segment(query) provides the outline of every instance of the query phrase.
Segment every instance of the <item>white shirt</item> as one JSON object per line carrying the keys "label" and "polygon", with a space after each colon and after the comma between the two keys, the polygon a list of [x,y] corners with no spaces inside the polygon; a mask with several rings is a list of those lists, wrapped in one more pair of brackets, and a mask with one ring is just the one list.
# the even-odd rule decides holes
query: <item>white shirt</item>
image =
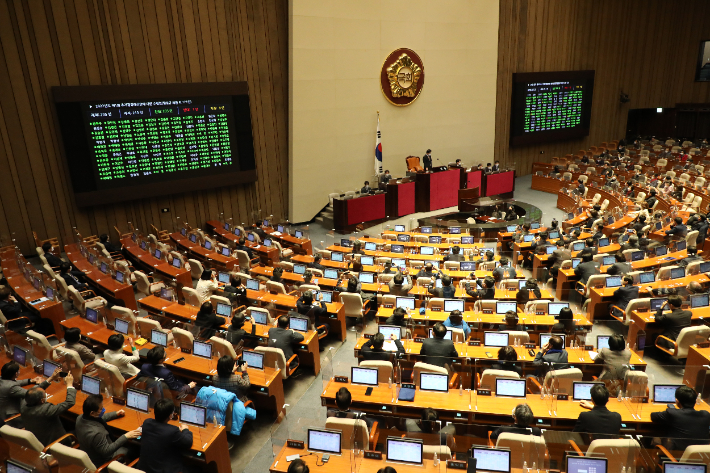
{"label": "white shirt", "polygon": [[218,289],[218,285],[215,281],[211,280],[199,280],[196,289],[197,294],[200,299],[200,303],[204,303],[205,301],[209,300],[213,292]]}
{"label": "white shirt", "polygon": [[122,349],[117,351],[113,351],[108,349],[104,351],[104,360],[108,363],[115,365],[121,373],[125,373],[134,376],[140,373],[139,368],[132,364],[140,359],[139,353],[136,349],[131,356],[125,354]]}

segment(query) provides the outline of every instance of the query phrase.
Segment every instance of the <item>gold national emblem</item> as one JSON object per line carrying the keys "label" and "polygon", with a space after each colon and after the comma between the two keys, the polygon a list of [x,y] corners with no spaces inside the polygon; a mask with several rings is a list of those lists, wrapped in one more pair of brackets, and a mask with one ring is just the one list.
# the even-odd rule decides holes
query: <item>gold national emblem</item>
{"label": "gold national emblem", "polygon": [[424,68],[422,60],[414,51],[405,48],[401,48],[390,53],[383,64],[381,71],[381,89],[387,100],[394,105],[399,106],[405,106],[410,104],[415,101],[423,89],[424,81]]}

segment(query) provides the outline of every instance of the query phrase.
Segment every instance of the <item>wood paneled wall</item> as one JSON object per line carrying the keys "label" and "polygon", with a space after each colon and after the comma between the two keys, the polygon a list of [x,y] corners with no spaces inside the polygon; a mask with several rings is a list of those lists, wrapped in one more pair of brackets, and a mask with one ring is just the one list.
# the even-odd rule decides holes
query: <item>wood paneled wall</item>
{"label": "wood paneled wall", "polygon": [[[625,134],[628,110],[634,108],[674,107],[679,102],[697,103],[710,101],[710,83],[694,82],[700,40],[710,39],[710,1],[701,0],[500,0],[500,13],[496,118],[495,157],[505,164],[515,163],[518,175],[530,174],[533,161],[549,161],[554,156],[563,156],[605,141],[622,138]],[[509,144],[512,73],[592,69],[596,70],[590,133],[585,139],[512,148]],[[622,105],[619,100],[620,91],[630,94],[630,102]]]}
{"label": "wood paneled wall", "polygon": [[[35,253],[31,233],[34,229],[41,238],[68,236],[75,225],[83,235],[103,233],[117,225],[124,231],[128,220],[143,231],[153,225],[172,230],[176,216],[198,226],[222,213],[245,223],[254,211],[281,216],[286,214],[288,158],[287,146],[288,36],[287,3],[281,0],[0,0],[0,236],[14,235],[24,253]],[[61,155],[50,91],[51,86],[231,81],[245,81],[249,83],[254,142],[258,179],[256,183],[81,209],[75,207],[65,164]],[[161,208],[170,208],[170,213],[161,213]]]}

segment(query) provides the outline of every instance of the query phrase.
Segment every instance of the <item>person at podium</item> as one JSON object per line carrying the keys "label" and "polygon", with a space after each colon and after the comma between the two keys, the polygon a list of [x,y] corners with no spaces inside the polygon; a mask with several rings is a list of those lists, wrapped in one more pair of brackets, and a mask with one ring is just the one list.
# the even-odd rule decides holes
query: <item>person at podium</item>
{"label": "person at podium", "polygon": [[384,174],[380,176],[380,182],[381,188],[385,189],[384,188],[384,186],[386,186],[392,178],[392,175],[391,175],[389,170],[385,170]]}
{"label": "person at podium", "polygon": [[511,221],[515,220],[519,218],[513,206],[508,206],[507,210],[506,211],[505,220],[507,221]]}
{"label": "person at podium", "polygon": [[492,167],[492,172],[497,172],[501,171],[500,163],[497,159]]}
{"label": "person at podium", "polygon": [[427,149],[427,150],[422,159],[424,171],[432,171],[433,169],[433,163],[431,153],[431,149]]}
{"label": "person at podium", "polygon": [[361,194],[368,194],[373,190],[371,189],[369,181],[365,181],[363,186],[360,191]]}

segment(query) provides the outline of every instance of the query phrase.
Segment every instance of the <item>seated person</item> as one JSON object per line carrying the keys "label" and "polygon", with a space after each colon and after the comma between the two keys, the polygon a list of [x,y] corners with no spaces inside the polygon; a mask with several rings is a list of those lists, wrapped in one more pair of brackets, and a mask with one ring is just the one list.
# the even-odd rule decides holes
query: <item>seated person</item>
{"label": "seated person", "polygon": [[226,324],[226,319],[215,314],[213,304],[208,300],[203,302],[197,314],[196,315],[195,324],[200,330],[198,337],[202,339],[208,339],[215,335],[216,331],[221,329],[222,325]]}
{"label": "seated person", "polygon": [[506,211],[505,220],[507,221],[511,221],[515,220],[519,218],[513,206],[509,206]]}
{"label": "seated person", "polygon": [[106,250],[110,253],[120,253],[122,250],[122,246],[120,243],[116,245],[111,242],[110,243],[109,235],[107,234],[103,234],[101,235],[100,236],[100,241],[104,246]]}
{"label": "seated person", "polygon": [[442,284],[442,288],[437,288],[433,282],[427,289],[428,293],[432,295],[437,298],[455,298],[456,288],[452,283],[451,276],[445,275],[441,278]]}
{"label": "seated person", "polygon": [[451,250],[451,254],[449,256],[449,261],[459,261],[457,262],[465,261],[465,256],[461,253],[461,249],[458,245],[454,245]]}
{"label": "seated person", "polygon": [[510,261],[506,256],[502,256],[499,261],[499,266],[492,271],[492,275],[496,283],[506,279],[513,279],[517,278],[517,273],[515,269],[510,265]]}
{"label": "seated person", "polygon": [[112,334],[108,339],[107,343],[108,347],[104,352],[104,360],[108,363],[115,365],[119,370],[125,379],[138,375],[141,370],[132,363],[140,361],[139,351],[133,344],[133,340],[129,337],[128,339],[132,352],[130,356],[124,353],[123,348],[125,339],[122,334]]}
{"label": "seated person", "polygon": [[420,353],[425,358],[425,362],[436,366],[443,367],[452,362],[452,358],[457,358],[459,355],[455,348],[453,341],[444,339],[447,331],[446,327],[442,323],[438,322],[433,327],[434,338],[428,338],[423,341]]}
{"label": "seated person", "polygon": [[598,380],[603,381],[609,386],[610,391],[614,396],[618,395],[618,391],[623,388],[623,384],[626,373],[629,368],[629,364],[632,353],[627,349],[625,340],[622,334],[613,334],[609,339],[609,347],[601,349],[594,360],[595,364],[604,364],[603,372],[599,376]]}
{"label": "seated person", "polygon": [[537,366],[550,365],[552,370],[563,369],[569,368],[568,359],[568,353],[564,348],[562,338],[558,336],[552,336],[549,340],[549,342],[538,351],[532,364]]}
{"label": "seated person", "polygon": [[186,393],[190,392],[196,385],[194,381],[186,384],[183,380],[175,376],[164,364],[166,356],[165,349],[161,346],[155,346],[148,351],[146,358],[147,362],[142,365],[140,372],[140,376],[155,378],[162,378],[171,390]]}
{"label": "seated person", "polygon": [[373,424],[373,420],[367,418],[363,412],[350,409],[352,402],[352,397],[350,391],[345,387],[341,387],[337,392],[335,398],[337,408],[327,408],[327,417],[354,419],[359,419],[364,420],[367,425],[368,429],[371,429]]}
{"label": "seated person", "polygon": [[424,266],[417,274],[417,278],[422,277],[430,278],[434,278],[437,275],[438,271],[436,273],[433,265],[431,262],[427,262]]}
{"label": "seated person", "polygon": [[522,377],[522,368],[515,363],[518,359],[516,350],[511,346],[500,347],[498,351],[498,362],[492,364],[490,368],[497,370],[511,371],[516,373]]}
{"label": "seated person", "polygon": [[314,255],[314,261],[308,265],[312,268],[320,270],[321,271],[323,271],[327,268],[321,264],[322,258],[322,254],[318,253]]}
{"label": "seated person", "polygon": [[200,279],[197,284],[195,288],[201,304],[202,303],[209,301],[214,292],[220,288],[216,280],[216,277],[212,270],[206,269],[202,273]]}
{"label": "seated person", "polygon": [[468,277],[464,284],[465,289],[468,296],[478,299],[495,299],[495,279],[491,276],[486,276],[485,279],[476,281],[483,287],[481,289],[477,289],[474,291],[470,286],[470,282]]}
{"label": "seated person", "polygon": [[483,262],[488,262],[495,261],[495,255],[493,251],[487,250],[482,257],[475,261],[477,265]]}
{"label": "seated person", "polygon": [[[360,353],[365,361],[377,360],[378,361],[390,361],[392,352],[383,350],[385,339],[383,333],[377,333],[362,346]],[[405,350],[401,341],[397,339],[392,339],[397,348],[396,357],[403,355]]]}
{"label": "seated person", "polygon": [[537,280],[533,278],[529,278],[526,282],[525,287],[519,290],[516,294],[516,304],[527,304],[530,299],[530,293],[532,293],[536,299],[540,299],[542,296],[541,292],[537,284]]}
{"label": "seated person", "polygon": [[60,258],[51,253],[53,247],[50,242],[45,242],[42,246],[42,250],[44,251],[44,255],[46,260],[50,267],[55,268],[59,267],[64,261]]}
{"label": "seated person", "polygon": [[534,240],[531,244],[531,251],[537,254],[545,253],[545,248],[550,245],[548,240],[549,234],[547,231],[543,231],[538,234],[539,240]]}
{"label": "seated person", "polygon": [[383,188],[387,188],[383,186],[386,186],[392,178],[392,176],[389,170],[385,170],[384,174],[380,176],[380,184]]}
{"label": "seated person", "polygon": [[[281,315],[277,321],[277,327],[270,328],[268,332],[268,346],[281,349],[287,362],[294,356],[294,346],[298,346],[304,339],[304,335],[289,329],[289,316],[285,315]],[[293,368],[298,364],[298,359],[294,359],[291,363],[290,367]],[[289,311],[289,315],[293,313]]]}
{"label": "seated person", "polygon": [[327,307],[325,302],[321,301],[319,305],[314,304],[314,296],[312,290],[306,290],[297,301],[297,309],[298,313],[308,317],[312,325],[317,328],[323,326],[325,328],[319,329],[319,333],[328,332],[329,330],[329,324],[321,319],[327,320],[328,315],[327,312]]}
{"label": "seated person", "polygon": [[697,246],[691,246],[687,248],[687,252],[688,256],[677,263],[678,266],[685,268],[692,262],[697,261],[703,261],[703,258],[697,255]]}
{"label": "seated person", "polygon": [[463,316],[460,310],[451,311],[447,319],[443,323],[445,327],[459,329],[463,330],[465,339],[469,339],[468,338],[471,332],[470,326],[463,320]]}
{"label": "seated person", "polygon": [[168,423],[175,409],[175,405],[171,399],[161,399],[156,402],[154,410],[154,419],[149,418],[144,421],[142,427],[142,436],[140,444],[140,459],[136,468],[147,473],[176,472],[184,472],[191,471],[186,466],[181,452],[190,450],[193,443],[193,435],[186,424],[173,425]]}
{"label": "seated person", "polygon": [[587,253],[582,256],[582,262],[580,262],[574,270],[575,275],[578,277],[581,283],[586,285],[589,279],[592,275],[601,274],[597,263],[593,261],[593,256],[591,253]]}
{"label": "seated person", "polygon": [[405,279],[404,275],[400,272],[398,270],[394,277],[388,282],[389,292],[390,295],[399,296],[407,296],[409,292],[413,286],[411,280]]}
{"label": "seated person", "polygon": [[246,252],[250,260],[254,258],[253,252],[252,249],[247,246],[246,245],[246,240],[244,236],[240,236],[237,245],[235,245],[235,251],[238,250]]}
{"label": "seated person", "polygon": [[505,313],[504,319],[505,325],[498,325],[498,330],[503,331],[525,331],[525,326],[518,324],[519,320],[519,317],[516,311],[510,310]]}
{"label": "seated person", "polygon": [[251,385],[246,363],[240,359],[235,371],[235,361],[231,356],[225,355],[220,358],[217,363],[217,373],[214,377],[213,382],[214,386],[234,393],[243,403],[249,401],[247,394]]}
{"label": "seated person", "polygon": [[42,386],[35,386],[26,391],[23,404],[20,409],[21,416],[25,429],[34,434],[41,443],[46,446],[63,436],[67,434],[59,417],[75,405],[76,390],[73,385],[74,379],[70,371],[64,379],[67,387],[65,401],[55,405],[47,400],[47,395]]}
{"label": "seated person", "polygon": [[497,440],[501,433],[511,433],[541,436],[541,430],[535,426],[531,426],[534,420],[534,416],[530,407],[526,404],[518,404],[514,410],[513,415],[512,414],[514,425],[512,426],[502,426],[492,431],[490,436],[491,440]]}
{"label": "seated person", "polygon": [[586,254],[589,254],[593,256],[597,254],[599,252],[598,251],[595,245],[595,240],[592,238],[587,238],[585,241],[585,248],[584,248],[578,253],[577,257],[582,257]]}
{"label": "seated person", "polygon": [[[531,227],[529,223],[525,223],[520,230],[515,233],[512,238],[513,238],[514,242],[519,243],[523,242],[525,236],[530,234],[530,229]],[[512,244],[511,247],[512,249]]]}
{"label": "seated person", "polygon": [[664,436],[669,438],[670,443],[667,447],[681,452],[691,445],[704,445],[709,444],[710,414],[707,410],[695,410],[697,395],[696,391],[687,386],[680,386],[675,391],[676,405],[661,412],[652,412],[650,417],[652,422],[663,428]]}
{"label": "seated person", "polygon": [[[679,295],[671,295],[656,312],[654,321],[664,328],[664,330],[661,335],[675,341],[683,328],[691,326],[692,311],[680,309],[683,301]],[[660,340],[658,343],[670,348],[670,344],[664,340]],[[667,306],[670,306],[671,314],[663,314],[664,310],[667,310]]]}
{"label": "seated person", "polygon": [[394,309],[392,315],[385,320],[385,325],[396,325],[402,327],[406,327],[407,323],[405,319],[407,313],[405,309],[400,307]]}
{"label": "seated person", "polygon": [[230,284],[223,287],[222,289],[228,299],[233,302],[238,301],[240,302],[245,301],[246,293],[246,287],[242,283],[242,278],[236,275],[230,274]]}
{"label": "seated person", "polygon": [[273,282],[284,283],[286,282],[282,279],[283,269],[280,267],[278,267],[273,269],[272,275],[270,279]]}
{"label": "seated person", "polygon": [[[622,277],[622,286],[615,290],[612,297],[612,304],[625,311],[629,303],[633,300],[639,298],[639,292],[640,286],[633,286],[633,277],[627,274]],[[624,313],[614,314],[620,317],[624,317]]]}
{"label": "seated person", "polygon": [[669,237],[685,237],[687,233],[687,227],[683,223],[683,219],[680,217],[675,217],[670,229],[665,231],[665,235]]}
{"label": "seated person", "polygon": [[373,190],[371,189],[369,181],[365,181],[363,186],[360,191],[361,194],[368,194]]}
{"label": "seated person", "polygon": [[80,292],[84,291],[88,289],[87,285],[80,281],[80,277],[83,277],[83,273],[80,271],[71,271],[71,265],[67,262],[63,262],[60,266],[60,275],[64,280],[69,287],[73,287]]}
{"label": "seated person", "polygon": [[246,319],[244,311],[241,311],[233,315],[231,322],[227,329],[227,333],[225,337],[227,341],[236,346],[242,341],[246,343],[256,340],[255,334],[256,328],[256,324],[252,323],[251,326],[251,334],[247,333],[242,327],[244,326]]}
{"label": "seated person", "polygon": [[37,313],[22,310],[23,306],[12,296],[12,292],[9,286],[0,287],[0,310],[8,321],[8,328],[12,330],[21,331],[26,324],[26,321],[19,320],[15,322],[12,321],[23,317],[28,319],[33,326],[33,330],[44,335],[50,335],[55,333],[53,323],[50,319],[41,318]]}
{"label": "seated person", "polygon": [[35,384],[43,389],[47,389],[51,383],[60,377],[61,370],[58,369],[44,382],[40,376],[29,379],[16,380],[17,376],[20,370],[20,365],[14,361],[10,361],[2,366],[0,373],[0,422],[2,422],[7,418],[20,413],[20,408],[27,391],[22,387],[31,384]]}
{"label": "seated person", "polygon": [[557,322],[552,326],[551,331],[553,333],[562,333],[573,334],[575,331],[575,327],[576,325],[573,317],[573,313],[572,309],[568,308],[561,308],[559,314],[557,317]]}
{"label": "seated person", "polygon": [[607,268],[606,273],[610,275],[625,275],[632,271],[631,264],[627,262],[626,258],[622,252],[618,251],[614,256],[616,261],[614,264]]}
{"label": "seated person", "polygon": [[82,408],[83,414],[77,417],[75,423],[75,432],[80,444],[80,449],[87,453],[91,461],[96,465],[102,465],[109,462],[117,455],[126,455],[130,457],[130,450],[128,444],[128,439],[137,439],[142,435],[140,430],[132,430],[121,435],[114,441],[108,430],[107,422],[125,416],[125,411],[121,409],[114,412],[105,412],[103,405],[103,397],[99,395],[88,395],[84,401]]}
{"label": "seated person", "polygon": [[87,347],[80,343],[81,331],[79,327],[71,327],[64,330],[65,347],[78,353],[82,361],[86,365],[95,361],[95,354]]}
{"label": "seated person", "polygon": [[[309,467],[303,459],[297,458],[289,463],[288,470],[287,468],[287,473],[310,473]],[[388,472],[382,471],[388,468],[394,471],[394,469],[390,467],[385,468],[381,469],[377,473],[396,473],[396,471]]]}
{"label": "seated person", "polygon": [[421,416],[419,420],[411,419],[405,419],[405,427],[407,432],[424,433],[434,433],[439,432],[441,437],[442,444],[446,446],[446,437],[455,435],[455,426],[451,423],[450,423],[443,427],[438,427],[444,423],[438,421],[438,413],[432,408],[426,408],[421,411]]}

